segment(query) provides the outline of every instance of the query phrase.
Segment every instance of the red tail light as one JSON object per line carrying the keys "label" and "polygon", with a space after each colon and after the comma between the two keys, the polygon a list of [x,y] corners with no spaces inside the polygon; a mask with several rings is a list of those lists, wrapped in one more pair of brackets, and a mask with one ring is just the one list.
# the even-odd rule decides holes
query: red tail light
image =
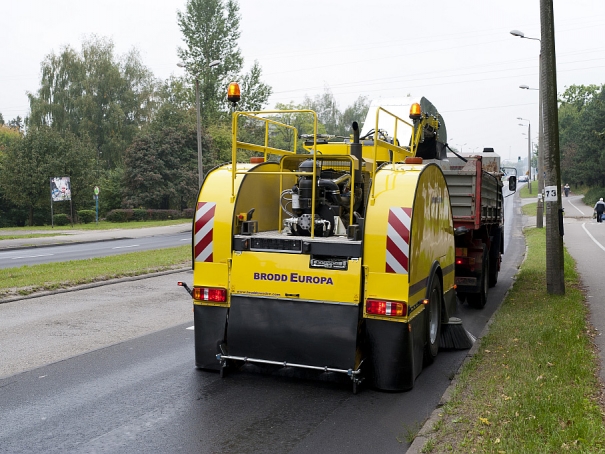
{"label": "red tail light", "polygon": [[227,293],[226,289],[218,288],[194,287],[193,292],[193,298],[196,300],[215,302],[226,302],[227,298],[226,299]]}
{"label": "red tail light", "polygon": [[375,315],[396,316],[407,316],[407,304],[402,302],[383,301],[377,300],[366,300],[366,313]]}

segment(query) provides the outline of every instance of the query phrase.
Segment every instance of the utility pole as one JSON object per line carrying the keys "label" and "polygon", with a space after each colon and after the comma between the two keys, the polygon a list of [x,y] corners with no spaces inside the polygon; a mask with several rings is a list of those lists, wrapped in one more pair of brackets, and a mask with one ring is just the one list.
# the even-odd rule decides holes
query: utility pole
{"label": "utility pole", "polygon": [[542,59],[541,86],[544,90],[543,101],[544,128],[543,132],[544,138],[545,201],[546,209],[546,270],[547,292],[551,294],[565,295],[564,272],[563,237],[563,215],[561,197],[560,158],[558,120],[556,69],[553,0],[540,0],[541,34],[541,53]]}

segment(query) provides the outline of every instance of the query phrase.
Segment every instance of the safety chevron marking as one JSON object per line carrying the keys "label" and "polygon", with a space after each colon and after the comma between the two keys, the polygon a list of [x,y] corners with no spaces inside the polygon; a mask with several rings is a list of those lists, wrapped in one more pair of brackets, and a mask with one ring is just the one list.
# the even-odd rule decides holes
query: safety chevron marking
{"label": "safety chevron marking", "polygon": [[409,247],[412,209],[408,208],[393,207],[389,209],[386,252],[386,272],[391,273],[408,274],[409,268]]}
{"label": "safety chevron marking", "polygon": [[198,202],[195,219],[194,250],[195,261],[208,262],[213,262],[213,231],[214,217],[216,204],[212,202]]}

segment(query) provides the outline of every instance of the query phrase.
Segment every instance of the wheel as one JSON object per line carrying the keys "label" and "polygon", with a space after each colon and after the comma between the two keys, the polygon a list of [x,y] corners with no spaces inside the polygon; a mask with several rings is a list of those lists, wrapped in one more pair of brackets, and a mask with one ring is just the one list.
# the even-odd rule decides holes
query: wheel
{"label": "wheel", "polygon": [[497,283],[498,279],[499,267],[501,259],[500,250],[501,242],[503,241],[501,228],[498,228],[494,235],[494,240],[491,245],[489,261],[489,288],[494,287]]}
{"label": "wheel", "polygon": [[441,328],[441,318],[442,296],[441,284],[437,276],[433,276],[433,280],[429,296],[429,301],[425,309],[426,315],[426,327],[425,331],[426,337],[424,356],[424,366],[432,363],[437,355],[439,348]]}
{"label": "wheel", "polygon": [[480,290],[479,293],[469,293],[467,296],[467,301],[470,306],[477,309],[482,309],[485,305],[487,301],[488,292],[489,284],[489,256],[487,250],[484,249],[483,255],[483,259]]}

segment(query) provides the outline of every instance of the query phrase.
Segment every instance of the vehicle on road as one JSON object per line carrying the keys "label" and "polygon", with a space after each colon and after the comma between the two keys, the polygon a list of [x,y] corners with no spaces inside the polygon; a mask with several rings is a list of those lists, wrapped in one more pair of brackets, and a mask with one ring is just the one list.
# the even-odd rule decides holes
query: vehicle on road
{"label": "vehicle on road", "polygon": [[[210,170],[199,193],[193,229],[193,289],[196,367],[221,371],[247,362],[347,374],[352,378],[354,392],[364,378],[380,390],[409,390],[425,365],[432,363],[440,348],[469,348],[472,343],[456,316],[456,293],[478,309],[486,304],[488,286],[496,284],[503,244],[502,187],[498,156],[489,148],[480,156],[447,155],[447,135],[443,118],[425,97],[404,107],[372,105],[362,130],[355,121],[350,138],[340,138],[318,133],[317,113],[308,110],[287,111],[233,112],[233,162]],[[306,135],[290,125],[292,119],[306,116],[313,127]],[[509,185],[514,191],[515,177],[509,178]],[[250,162],[236,162],[246,156],[251,156]],[[297,140],[303,141],[301,154]]]}

